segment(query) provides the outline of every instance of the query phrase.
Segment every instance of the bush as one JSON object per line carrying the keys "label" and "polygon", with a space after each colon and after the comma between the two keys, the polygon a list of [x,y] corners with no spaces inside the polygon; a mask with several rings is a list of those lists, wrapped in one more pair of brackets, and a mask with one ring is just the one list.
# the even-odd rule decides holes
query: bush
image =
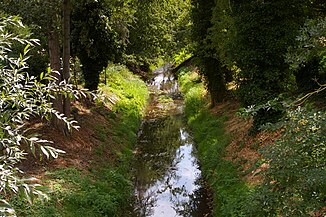
{"label": "bush", "polygon": [[83,176],[77,171],[73,177],[68,175],[70,169],[57,172],[64,172],[66,176],[61,176],[59,177],[67,182],[74,181],[76,187],[74,191],[65,195],[64,199],[65,203],[65,208],[67,211],[75,216],[85,215],[85,213],[90,216],[120,216],[119,213],[122,207],[128,207],[130,202],[130,201],[125,198],[130,198],[130,194],[132,185],[120,172],[110,168],[105,168],[93,173],[94,177],[90,176]]}
{"label": "bush", "polygon": [[326,112],[309,110],[300,107],[295,110],[289,111],[287,120],[282,122],[283,135],[273,146],[267,147],[264,151],[264,157],[270,168],[265,173],[265,180],[263,184],[254,195],[250,211],[253,216],[310,216],[314,213],[318,212],[325,206],[326,194],[326,172],[325,168],[326,156]]}
{"label": "bush", "polygon": [[[286,55],[286,62],[290,65],[290,69],[294,71],[296,78],[297,84],[300,89],[306,89],[311,90],[318,87],[318,83],[326,83],[326,53],[325,46],[326,40],[325,36],[326,32],[326,18],[318,18],[320,19],[307,20],[304,25],[300,30],[298,35],[296,38],[296,44],[288,49],[288,53]],[[317,84],[316,79],[318,82]]]}

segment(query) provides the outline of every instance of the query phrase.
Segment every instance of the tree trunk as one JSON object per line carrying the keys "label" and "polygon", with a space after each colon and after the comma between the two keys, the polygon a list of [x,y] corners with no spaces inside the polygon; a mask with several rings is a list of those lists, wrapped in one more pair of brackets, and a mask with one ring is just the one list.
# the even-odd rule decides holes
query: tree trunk
{"label": "tree trunk", "polygon": [[[49,31],[48,39],[49,53],[50,59],[51,75],[56,78],[56,82],[59,83],[62,79],[61,80],[60,65],[60,51],[59,36],[57,32],[53,30]],[[53,104],[54,109],[55,109],[61,113],[63,113],[63,110],[62,97],[60,94],[56,95],[52,102]],[[55,127],[62,130],[63,129],[63,125],[61,121],[54,116],[52,119],[52,121]]]}
{"label": "tree trunk", "polygon": [[[71,9],[70,0],[64,0],[63,5],[63,30],[64,34],[63,43],[63,78],[67,83],[69,82],[70,74],[70,21]],[[69,97],[65,97],[63,101],[63,112],[67,118],[70,116],[70,99]]]}
{"label": "tree trunk", "polygon": [[204,75],[207,81],[207,87],[211,97],[211,106],[213,107],[217,105],[218,103],[223,101],[225,97],[226,93],[226,86],[224,76],[224,70],[219,61],[213,58],[203,58],[204,70]]}

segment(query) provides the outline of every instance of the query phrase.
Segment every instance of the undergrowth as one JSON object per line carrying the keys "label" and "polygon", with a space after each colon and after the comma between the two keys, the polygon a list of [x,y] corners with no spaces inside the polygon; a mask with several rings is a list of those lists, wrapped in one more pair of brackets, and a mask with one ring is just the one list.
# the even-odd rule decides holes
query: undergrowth
{"label": "undergrowth", "polygon": [[263,156],[265,161],[270,167],[263,174],[265,178],[262,185],[257,188],[251,199],[252,202],[249,207],[251,216],[309,216],[320,217],[326,215],[325,205],[326,197],[326,171],[325,167],[326,157],[326,130],[326,115],[325,111],[318,111],[312,108],[306,106],[287,111],[286,119],[271,127],[278,127],[284,131],[281,137],[272,146],[268,146],[263,149]]}
{"label": "undergrowth", "polygon": [[[147,102],[148,94],[146,84],[122,66],[111,66],[105,71],[108,75],[109,79],[106,86],[102,85],[101,88],[107,102],[99,102],[96,109],[108,102],[110,97],[115,99],[111,103],[112,113],[108,114],[99,108],[101,114],[111,123],[110,126],[104,126],[99,123],[93,130],[101,143],[91,154],[96,156],[95,158],[97,162],[93,162],[90,167],[82,170],[70,167],[47,172],[46,177],[43,181],[48,187],[49,200],[45,202],[37,201],[32,205],[26,203],[17,197],[13,199],[18,216],[42,216],[47,217],[66,216],[70,217],[91,216],[97,216],[118,217],[130,215],[130,207],[133,191],[130,172],[130,164],[132,156],[131,149],[137,138],[137,132],[143,112],[143,109]],[[117,147],[117,150],[110,150],[114,155],[114,161],[106,162],[104,155],[107,148]],[[110,139],[108,135],[112,135]]]}
{"label": "undergrowth", "polygon": [[247,197],[250,190],[243,181],[241,181],[236,168],[230,161],[223,159],[225,147],[230,143],[231,136],[226,134],[224,130],[224,122],[228,119],[223,116],[214,116],[209,112],[207,102],[204,85],[198,82],[198,77],[195,72],[180,72],[179,81],[183,95],[184,93],[186,107],[185,112],[188,119],[188,124],[192,130],[195,141],[197,145],[199,159],[202,166],[202,171],[210,186],[213,192],[213,198],[214,216],[246,216],[245,203]]}

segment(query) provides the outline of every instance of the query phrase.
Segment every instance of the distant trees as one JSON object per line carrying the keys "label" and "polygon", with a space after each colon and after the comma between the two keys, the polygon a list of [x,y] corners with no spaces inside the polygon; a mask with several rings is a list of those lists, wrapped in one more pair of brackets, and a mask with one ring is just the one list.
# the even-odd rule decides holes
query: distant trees
{"label": "distant trees", "polygon": [[[68,37],[63,37],[63,31],[69,28],[63,28],[65,11],[68,8],[71,12],[71,56],[78,57],[82,65],[83,76],[85,83],[85,87],[91,90],[96,90],[99,82],[99,74],[109,61],[124,63],[132,62],[137,65],[144,64],[148,66],[160,57],[171,60],[174,53],[179,52],[181,49],[190,44],[189,37],[183,37],[189,34],[189,28],[190,23],[189,16],[190,0],[178,0],[160,1],[156,0],[137,2],[129,0],[128,1],[112,0],[69,0],[70,7],[66,7],[68,2],[63,0],[46,1],[26,0],[4,0],[0,5],[0,9],[10,14],[20,15],[24,20],[26,24],[32,26],[32,30],[36,37],[41,39],[42,45],[49,51],[51,66],[54,70],[61,72],[61,67],[65,65],[60,59],[63,55],[63,46],[69,44],[64,42]],[[63,70],[67,72],[67,67]],[[49,46],[47,49],[45,45]]]}
{"label": "distant trees", "polygon": [[170,0],[166,1],[156,0],[151,0],[149,1],[136,1],[134,4],[135,11],[134,16],[134,22],[130,31],[129,41],[126,52],[127,55],[135,57],[137,59],[148,63],[153,62],[158,58],[162,58],[166,60],[173,60],[172,56],[183,48],[190,44],[189,37],[189,26],[191,22],[189,18],[190,0]]}

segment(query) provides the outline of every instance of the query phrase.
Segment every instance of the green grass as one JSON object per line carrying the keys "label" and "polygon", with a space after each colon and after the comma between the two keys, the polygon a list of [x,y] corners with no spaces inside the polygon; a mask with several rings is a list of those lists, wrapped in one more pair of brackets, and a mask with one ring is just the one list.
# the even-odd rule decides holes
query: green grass
{"label": "green grass", "polygon": [[49,194],[50,200],[42,204],[39,200],[32,206],[30,206],[23,201],[16,198],[14,202],[17,207],[18,216],[69,216],[73,217],[82,216],[125,216],[125,212],[129,207],[130,201],[130,195],[132,191],[132,185],[129,179],[127,172],[117,168],[108,166],[97,170],[93,170],[86,174],[83,173],[75,168],[71,168],[61,169],[47,173],[49,179],[45,182],[53,188],[53,192]]}
{"label": "green grass", "polygon": [[185,112],[188,119],[188,124],[192,130],[195,141],[197,145],[198,155],[203,173],[209,184],[213,192],[213,196],[214,216],[223,216],[227,217],[234,216],[246,216],[245,203],[250,190],[240,179],[235,165],[231,162],[223,159],[224,155],[224,150],[231,140],[231,136],[226,133],[224,129],[224,122],[228,119],[223,116],[215,116],[210,113],[208,109],[208,103],[205,94],[205,89],[203,84],[198,82],[198,76],[190,72],[182,72],[179,78],[179,82],[181,86],[181,91],[184,93],[186,108]]}
{"label": "green grass", "polygon": [[[112,107],[113,112],[109,113],[104,110],[99,109],[101,114],[110,122],[110,126],[105,126],[99,123],[94,130],[96,137],[100,140],[101,144],[95,149],[93,154],[98,158],[97,162],[93,162],[89,168],[83,168],[86,170],[81,170],[74,168],[65,168],[47,172],[47,180],[42,180],[49,188],[49,200],[42,203],[39,199],[32,206],[18,197],[12,199],[18,216],[58,217],[60,216],[71,217],[90,216],[94,217],[101,216],[116,217],[129,216],[130,206],[133,194],[133,190],[130,171],[130,165],[132,158],[132,153],[131,149],[137,138],[137,134],[144,108],[147,103],[148,95],[146,84],[122,66],[112,66],[105,71],[108,73],[109,80],[106,86],[101,86],[102,91],[106,97],[113,96],[117,96],[119,100]],[[121,148],[111,151],[115,160],[110,163],[101,158],[108,147],[109,142]],[[99,103],[100,107],[104,103]],[[111,135],[110,139],[107,135]]]}

